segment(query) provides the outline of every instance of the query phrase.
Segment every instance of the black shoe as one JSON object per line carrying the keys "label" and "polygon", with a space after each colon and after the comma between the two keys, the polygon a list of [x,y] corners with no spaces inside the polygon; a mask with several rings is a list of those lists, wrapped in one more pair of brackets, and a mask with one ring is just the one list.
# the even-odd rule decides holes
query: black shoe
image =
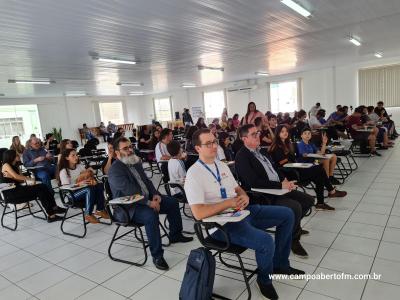
{"label": "black shoe", "polygon": [[334,211],[335,209],[336,208],[332,207],[325,203],[320,203],[322,204],[316,204],[315,207],[317,211],[323,210],[324,211]]}
{"label": "black shoe", "polygon": [[167,271],[165,270],[169,270],[169,267],[167,263],[163,257],[161,257],[156,259],[154,258],[153,257],[153,262],[156,268],[160,270]]}
{"label": "black shoe", "polygon": [[383,156],[381,154],[376,151],[374,151],[370,153],[372,157],[373,156],[380,156],[378,157]]}
{"label": "black shoe", "polygon": [[50,217],[47,218],[47,222],[50,223],[58,221],[60,221],[64,218],[56,215],[54,215],[54,216],[50,218]]}
{"label": "black shoe", "polygon": [[277,268],[276,270],[274,267],[273,273],[276,274],[296,275],[301,275],[305,274],[305,272],[301,270],[290,267],[287,269],[281,269]]}
{"label": "black shoe", "polygon": [[179,237],[173,240],[171,240],[171,242],[172,244],[177,243],[187,243],[193,241],[193,237],[187,237],[183,235],[180,235]]}
{"label": "black shoe", "polygon": [[331,184],[334,185],[340,185],[341,183],[339,180],[332,176],[332,177],[329,178]]}
{"label": "black shoe", "polygon": [[304,235],[308,235],[311,233],[307,230],[301,229],[301,233],[299,234]]}
{"label": "black shoe", "polygon": [[258,279],[256,281],[256,285],[258,288],[260,292],[265,299],[269,299],[274,300],[279,299],[278,295],[275,289],[272,284],[273,283],[268,284],[264,284],[260,283]]}
{"label": "black shoe", "polygon": [[58,206],[54,209],[54,213],[57,214],[66,214],[64,213],[68,210],[65,208],[64,208]]}
{"label": "black shoe", "polygon": [[308,254],[301,244],[299,240],[295,240],[291,242],[293,243],[292,244],[291,249],[293,253],[294,254],[299,257],[302,258],[308,258]]}

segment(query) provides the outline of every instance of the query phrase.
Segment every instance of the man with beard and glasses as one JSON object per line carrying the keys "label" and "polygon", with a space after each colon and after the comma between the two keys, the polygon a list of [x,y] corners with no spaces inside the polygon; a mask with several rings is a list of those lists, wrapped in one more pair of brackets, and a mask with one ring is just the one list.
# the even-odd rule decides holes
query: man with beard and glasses
{"label": "man with beard and glasses", "polygon": [[[178,202],[173,198],[159,194],[152,183],[147,177],[144,171],[140,158],[134,154],[131,143],[126,137],[122,137],[114,141],[114,149],[117,159],[111,166],[108,172],[108,177],[111,190],[114,198],[139,194],[143,195],[144,199],[132,205],[129,209],[129,215],[132,221],[137,223],[144,224],[149,243],[150,252],[153,258],[153,262],[158,269],[164,270],[168,270],[169,267],[163,256],[163,252],[159,224],[159,214],[166,214],[170,228],[169,236],[171,243],[176,243],[180,242],[184,243],[192,241],[193,238],[182,235],[182,221]],[[119,220],[124,216],[120,208],[116,208],[114,214],[115,218]],[[129,220],[120,220],[125,222]]]}

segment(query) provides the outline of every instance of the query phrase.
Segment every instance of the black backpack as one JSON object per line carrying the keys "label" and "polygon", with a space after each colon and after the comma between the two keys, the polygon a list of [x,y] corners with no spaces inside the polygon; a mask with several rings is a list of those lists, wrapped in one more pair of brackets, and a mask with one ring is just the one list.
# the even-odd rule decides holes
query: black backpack
{"label": "black backpack", "polygon": [[208,300],[212,299],[212,294],[215,275],[215,260],[210,251],[205,248],[201,247],[191,251],[188,260],[184,276],[179,295],[179,300]]}

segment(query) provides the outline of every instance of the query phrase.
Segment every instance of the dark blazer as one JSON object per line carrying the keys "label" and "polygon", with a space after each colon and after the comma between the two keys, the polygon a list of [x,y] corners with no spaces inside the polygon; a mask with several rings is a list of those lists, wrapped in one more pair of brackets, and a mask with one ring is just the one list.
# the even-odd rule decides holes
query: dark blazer
{"label": "dark blazer", "polygon": [[[240,181],[243,188],[248,191],[252,188],[260,188],[279,189],[283,188],[281,182],[270,181],[267,174],[263,166],[259,161],[250,151],[247,147],[243,146],[236,155],[235,160],[235,167]],[[266,152],[261,151],[261,153],[267,157],[280,177],[281,181],[285,178],[276,167],[273,161]]]}
{"label": "dark blazer", "polygon": [[[110,167],[108,175],[108,179],[112,193],[114,199],[123,196],[128,196],[141,193],[140,187],[138,183],[133,175],[129,169],[129,167],[117,159]],[[138,163],[134,165],[141,178],[145,184],[149,192],[149,196],[150,200],[154,195],[159,195],[153,184],[148,178],[145,173],[143,169],[142,163]],[[147,204],[148,199],[144,199],[138,203],[142,202],[143,204]]]}

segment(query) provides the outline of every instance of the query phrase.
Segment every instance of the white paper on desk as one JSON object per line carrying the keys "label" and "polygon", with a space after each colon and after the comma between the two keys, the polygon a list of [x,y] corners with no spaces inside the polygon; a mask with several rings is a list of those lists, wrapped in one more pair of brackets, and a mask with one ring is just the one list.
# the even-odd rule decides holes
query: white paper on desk
{"label": "white paper on desk", "polygon": [[113,199],[109,201],[109,204],[131,204],[139,201],[145,198],[141,195],[137,195],[135,196],[125,196]]}
{"label": "white paper on desk", "polygon": [[283,195],[288,193],[289,191],[289,189],[265,189],[253,188],[250,190],[257,192],[268,194],[275,195]]}
{"label": "white paper on desk", "polygon": [[334,155],[330,154],[321,155],[323,154],[318,154],[308,153],[310,154],[306,154],[306,157],[312,158],[325,159],[329,159]]}
{"label": "white paper on desk", "polygon": [[206,222],[214,222],[219,224],[224,223],[224,224],[230,222],[239,222],[245,218],[249,215],[250,215],[250,211],[246,210],[241,210],[243,211],[231,212],[223,213],[210,217],[206,218],[201,221]]}
{"label": "white paper on desk", "polygon": [[16,187],[15,184],[11,183],[0,183],[0,190],[3,191],[15,188]]}
{"label": "white paper on desk", "polygon": [[80,185],[75,184],[71,185],[64,185],[60,187],[60,189],[69,190],[73,191],[81,189],[87,187],[87,185]]}
{"label": "white paper on desk", "polygon": [[290,168],[309,168],[313,166],[313,164],[311,163],[288,163],[284,165],[283,166],[283,167]]}

